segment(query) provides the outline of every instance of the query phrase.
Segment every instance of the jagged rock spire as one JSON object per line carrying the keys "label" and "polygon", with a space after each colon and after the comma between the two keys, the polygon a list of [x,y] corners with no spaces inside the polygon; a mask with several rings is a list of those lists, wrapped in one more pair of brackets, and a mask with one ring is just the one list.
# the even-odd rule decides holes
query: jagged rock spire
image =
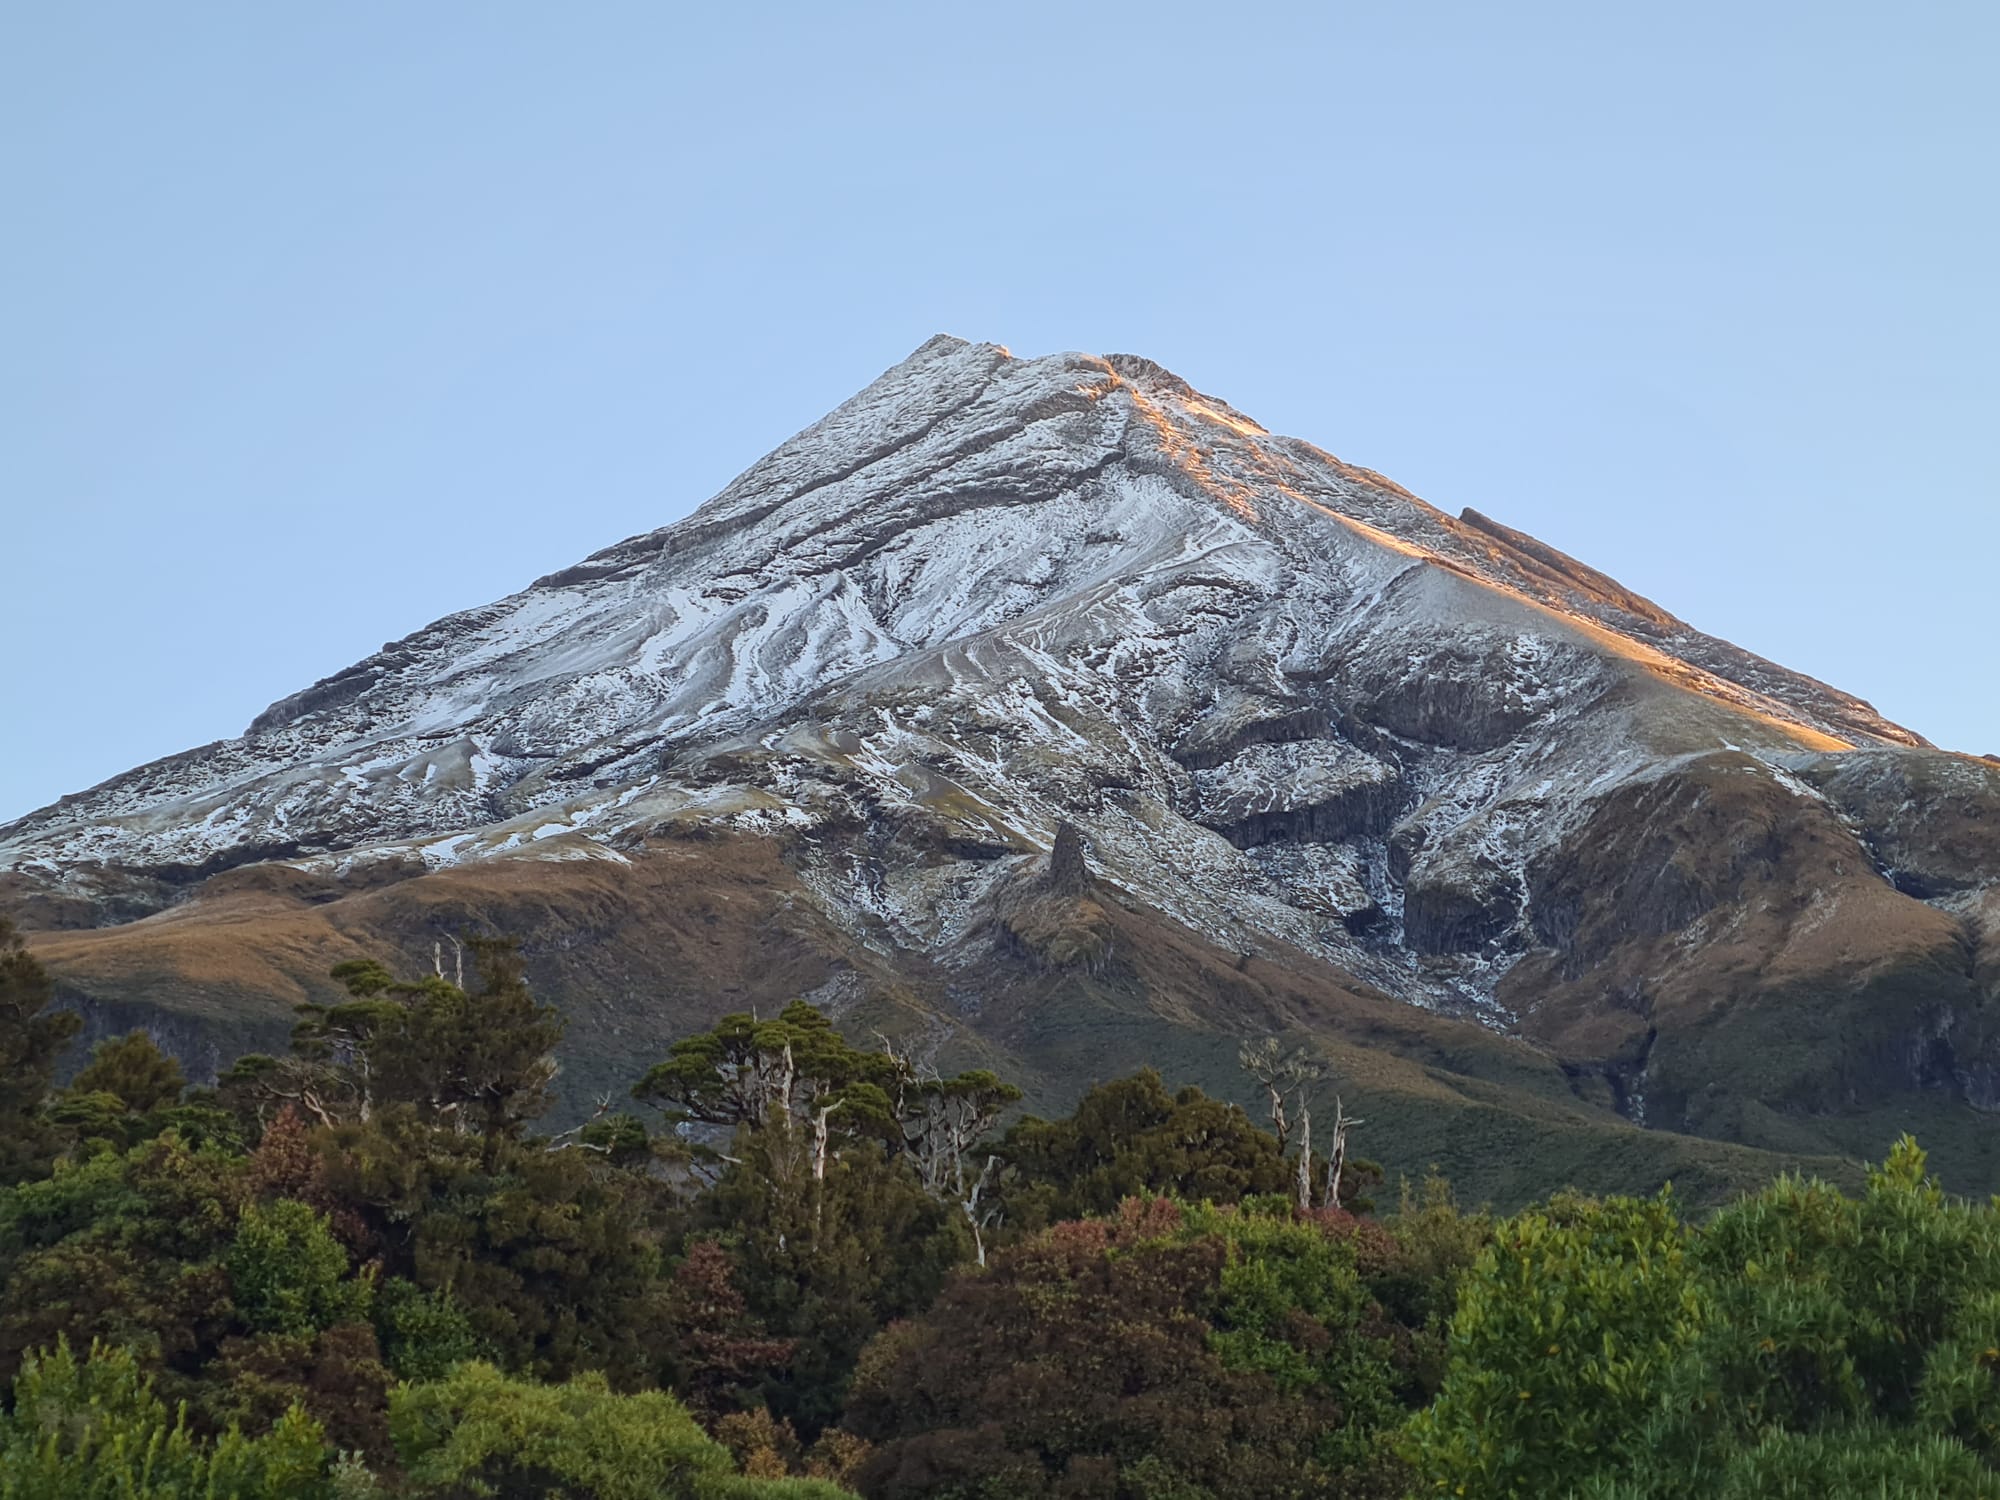
{"label": "jagged rock spire", "polygon": [[1092,882],[1085,855],[1083,836],[1075,824],[1063,819],[1058,824],[1050,855],[1047,882],[1049,889],[1056,894],[1078,896],[1087,892]]}

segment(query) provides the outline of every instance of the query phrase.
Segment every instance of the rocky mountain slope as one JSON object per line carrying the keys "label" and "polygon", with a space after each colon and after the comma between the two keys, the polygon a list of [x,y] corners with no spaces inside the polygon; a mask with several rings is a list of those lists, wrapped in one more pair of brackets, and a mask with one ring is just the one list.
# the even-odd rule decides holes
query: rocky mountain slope
{"label": "rocky mountain slope", "polygon": [[[211,1038],[281,1022],[342,946],[389,941],[424,954],[451,923],[505,920],[529,937],[548,986],[603,1008],[589,1026],[606,1058],[750,995],[806,992],[892,1010],[956,1048],[1000,1047],[1061,1096],[1142,1035],[1193,1038],[1189,1067],[1221,1072],[1235,1031],[1283,1023],[1339,1038],[1357,1007],[1393,1018],[1396,1060],[1453,1070],[1606,1121],[1796,1153],[1877,1151],[1890,1124],[1918,1122],[1982,1177],[1990,1166],[1977,1112],[2000,1106],[2000,765],[1940,753],[1856,699],[1698,632],[1608,578],[1472,510],[1453,519],[1380,477],[1261,426],[1142,358],[1033,358],[940,336],[759,463],[683,522],[611,547],[498,603],[444,619],[266,710],[242,736],[151,764],[0,828],[0,895],[83,1005]],[[1090,889],[1051,894],[1045,856],[1064,820],[1085,834]],[[701,903],[729,957],[693,984],[678,931]],[[1222,973],[1267,975],[1230,998]]]}

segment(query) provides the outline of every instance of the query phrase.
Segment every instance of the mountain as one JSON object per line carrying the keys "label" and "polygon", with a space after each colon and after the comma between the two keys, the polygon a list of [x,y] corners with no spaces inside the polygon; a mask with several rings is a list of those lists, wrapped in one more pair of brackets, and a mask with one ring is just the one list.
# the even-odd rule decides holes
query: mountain
{"label": "mountain", "polygon": [[[495,604],[451,616],[268,708],[240,735],[138,769],[0,828],[0,898],[99,1032],[144,1020],[197,1065],[276,1039],[336,959],[388,947],[417,962],[464,925],[497,925],[527,937],[538,983],[572,1010],[572,1091],[615,1088],[677,1032],[724,1010],[809,993],[854,1025],[894,1027],[1024,1076],[1044,1103],[1143,1060],[1224,1086],[1237,1035],[1286,1028],[1320,1035],[1378,1122],[1373,1153],[1402,1166],[1438,1158],[1504,1195],[1558,1151],[1601,1180],[1762,1174],[1763,1158],[1874,1155],[1913,1124],[1962,1181],[2000,1185],[1984,1119],[2000,1100],[2000,764],[1941,752],[1855,698],[1701,633],[1597,571],[1470,509],[1456,518],[1131,356],[1014,358],[1005,349],[939,336],[749,470],[683,522],[616,544]],[[1050,872],[1061,825],[1080,830],[1084,858]]]}

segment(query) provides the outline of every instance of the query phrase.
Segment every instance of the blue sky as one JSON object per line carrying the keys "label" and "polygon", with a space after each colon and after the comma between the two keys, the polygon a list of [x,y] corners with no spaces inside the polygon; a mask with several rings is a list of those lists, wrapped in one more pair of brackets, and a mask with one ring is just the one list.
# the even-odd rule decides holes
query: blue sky
{"label": "blue sky", "polygon": [[6,562],[0,594],[1,819],[156,756],[239,732],[262,706],[444,613],[495,598],[608,542],[676,520],[761,454],[940,330],[1033,352],[1143,352],[1266,423],[1382,471],[1450,511],[1470,505],[1579,556],[1707,630],[1844,687],[1948,747],[2000,753],[2000,678],[1992,604],[2000,537],[2000,319],[1998,6],[1950,5],[675,6],[430,4],[10,6],[1,18],[0,471]]}

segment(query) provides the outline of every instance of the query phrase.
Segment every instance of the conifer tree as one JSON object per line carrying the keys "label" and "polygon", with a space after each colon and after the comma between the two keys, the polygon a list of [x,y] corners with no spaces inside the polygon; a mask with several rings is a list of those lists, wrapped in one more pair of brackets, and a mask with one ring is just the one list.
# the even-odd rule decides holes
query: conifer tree
{"label": "conifer tree", "polygon": [[330,971],[352,998],[334,1005],[301,1005],[290,1055],[284,1059],[247,1055],[223,1078],[225,1093],[248,1092],[269,1107],[294,1106],[320,1126],[367,1122],[387,1104],[410,1104],[438,1123],[493,1139],[514,1137],[549,1108],[563,1018],[553,1007],[537,1003],[528,987],[516,942],[503,938],[472,938],[466,944],[473,952],[479,989],[469,992],[439,971],[413,980],[400,979],[375,959],[344,962]]}

